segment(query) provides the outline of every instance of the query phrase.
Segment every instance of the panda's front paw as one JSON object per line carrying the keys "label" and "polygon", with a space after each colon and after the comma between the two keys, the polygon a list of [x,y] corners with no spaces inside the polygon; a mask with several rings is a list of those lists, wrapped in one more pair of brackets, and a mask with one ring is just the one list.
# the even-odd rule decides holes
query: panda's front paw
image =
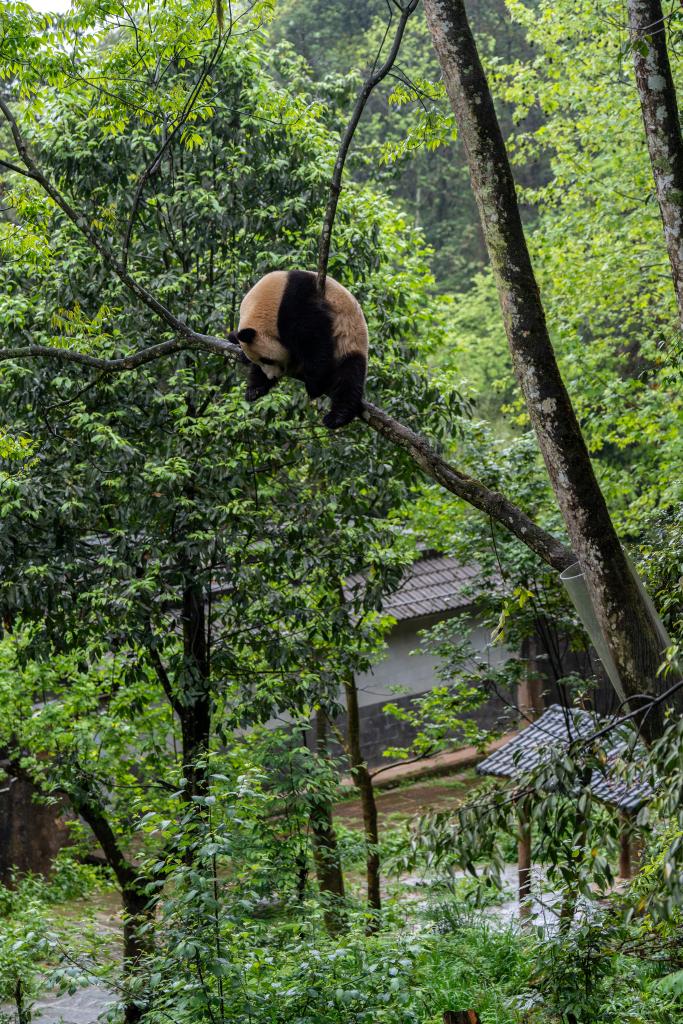
{"label": "panda's front paw", "polygon": [[268,389],[261,386],[250,385],[246,388],[245,395],[246,402],[252,403],[258,400],[268,393]]}
{"label": "panda's front paw", "polygon": [[338,429],[350,423],[355,417],[355,413],[349,413],[348,411],[340,412],[342,411],[331,409],[323,418],[322,422],[324,426],[331,430]]}

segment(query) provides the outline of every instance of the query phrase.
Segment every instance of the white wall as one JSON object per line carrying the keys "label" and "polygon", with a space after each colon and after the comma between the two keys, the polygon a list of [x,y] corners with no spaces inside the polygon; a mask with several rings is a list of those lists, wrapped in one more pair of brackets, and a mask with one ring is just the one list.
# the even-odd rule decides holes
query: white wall
{"label": "white wall", "polygon": [[[442,613],[429,617],[398,623],[387,637],[386,657],[369,672],[359,674],[356,678],[360,708],[389,700],[396,696],[391,687],[402,686],[399,696],[424,693],[440,683],[435,672],[439,659],[425,653],[411,656],[410,652],[420,648],[419,631],[443,619]],[[486,652],[490,641],[490,631],[480,625],[477,617],[473,615],[466,622],[474,652]],[[510,657],[511,652],[502,647],[488,647],[487,658],[492,666],[499,665]]]}

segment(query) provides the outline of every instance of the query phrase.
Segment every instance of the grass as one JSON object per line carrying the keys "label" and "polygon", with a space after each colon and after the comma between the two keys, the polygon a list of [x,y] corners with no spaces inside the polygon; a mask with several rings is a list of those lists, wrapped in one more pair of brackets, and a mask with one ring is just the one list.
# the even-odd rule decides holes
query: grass
{"label": "grass", "polygon": [[426,948],[419,962],[419,974],[428,1016],[424,1024],[440,1024],[444,1010],[464,1010],[476,1008],[483,1024],[519,1024],[519,994],[528,989],[530,957],[523,939],[515,929],[498,930],[482,925],[442,937]]}

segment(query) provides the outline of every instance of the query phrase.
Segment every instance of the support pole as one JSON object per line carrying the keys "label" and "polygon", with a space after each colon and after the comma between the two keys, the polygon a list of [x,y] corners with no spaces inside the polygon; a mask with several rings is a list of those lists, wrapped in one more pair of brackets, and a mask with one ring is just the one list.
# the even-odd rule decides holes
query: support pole
{"label": "support pole", "polygon": [[528,920],[531,915],[531,828],[528,816],[526,812],[519,810],[518,858],[518,882],[519,904],[519,916],[522,921]]}
{"label": "support pole", "polygon": [[619,853],[619,874],[622,879],[629,879],[633,877],[631,850],[630,820],[627,814],[623,813],[620,816]]}

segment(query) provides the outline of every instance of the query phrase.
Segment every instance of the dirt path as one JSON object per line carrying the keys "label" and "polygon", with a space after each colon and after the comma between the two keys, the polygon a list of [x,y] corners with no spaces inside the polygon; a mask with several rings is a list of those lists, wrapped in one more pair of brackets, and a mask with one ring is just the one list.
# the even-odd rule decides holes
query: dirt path
{"label": "dirt path", "polygon": [[[481,780],[470,770],[435,780],[418,782],[403,787],[378,792],[376,796],[380,824],[386,824],[387,819],[392,816],[411,816],[424,813],[428,810],[441,810],[456,807],[473,788],[480,784]],[[363,822],[361,805],[357,799],[341,801],[334,807],[334,816],[349,827],[360,828]]]}

